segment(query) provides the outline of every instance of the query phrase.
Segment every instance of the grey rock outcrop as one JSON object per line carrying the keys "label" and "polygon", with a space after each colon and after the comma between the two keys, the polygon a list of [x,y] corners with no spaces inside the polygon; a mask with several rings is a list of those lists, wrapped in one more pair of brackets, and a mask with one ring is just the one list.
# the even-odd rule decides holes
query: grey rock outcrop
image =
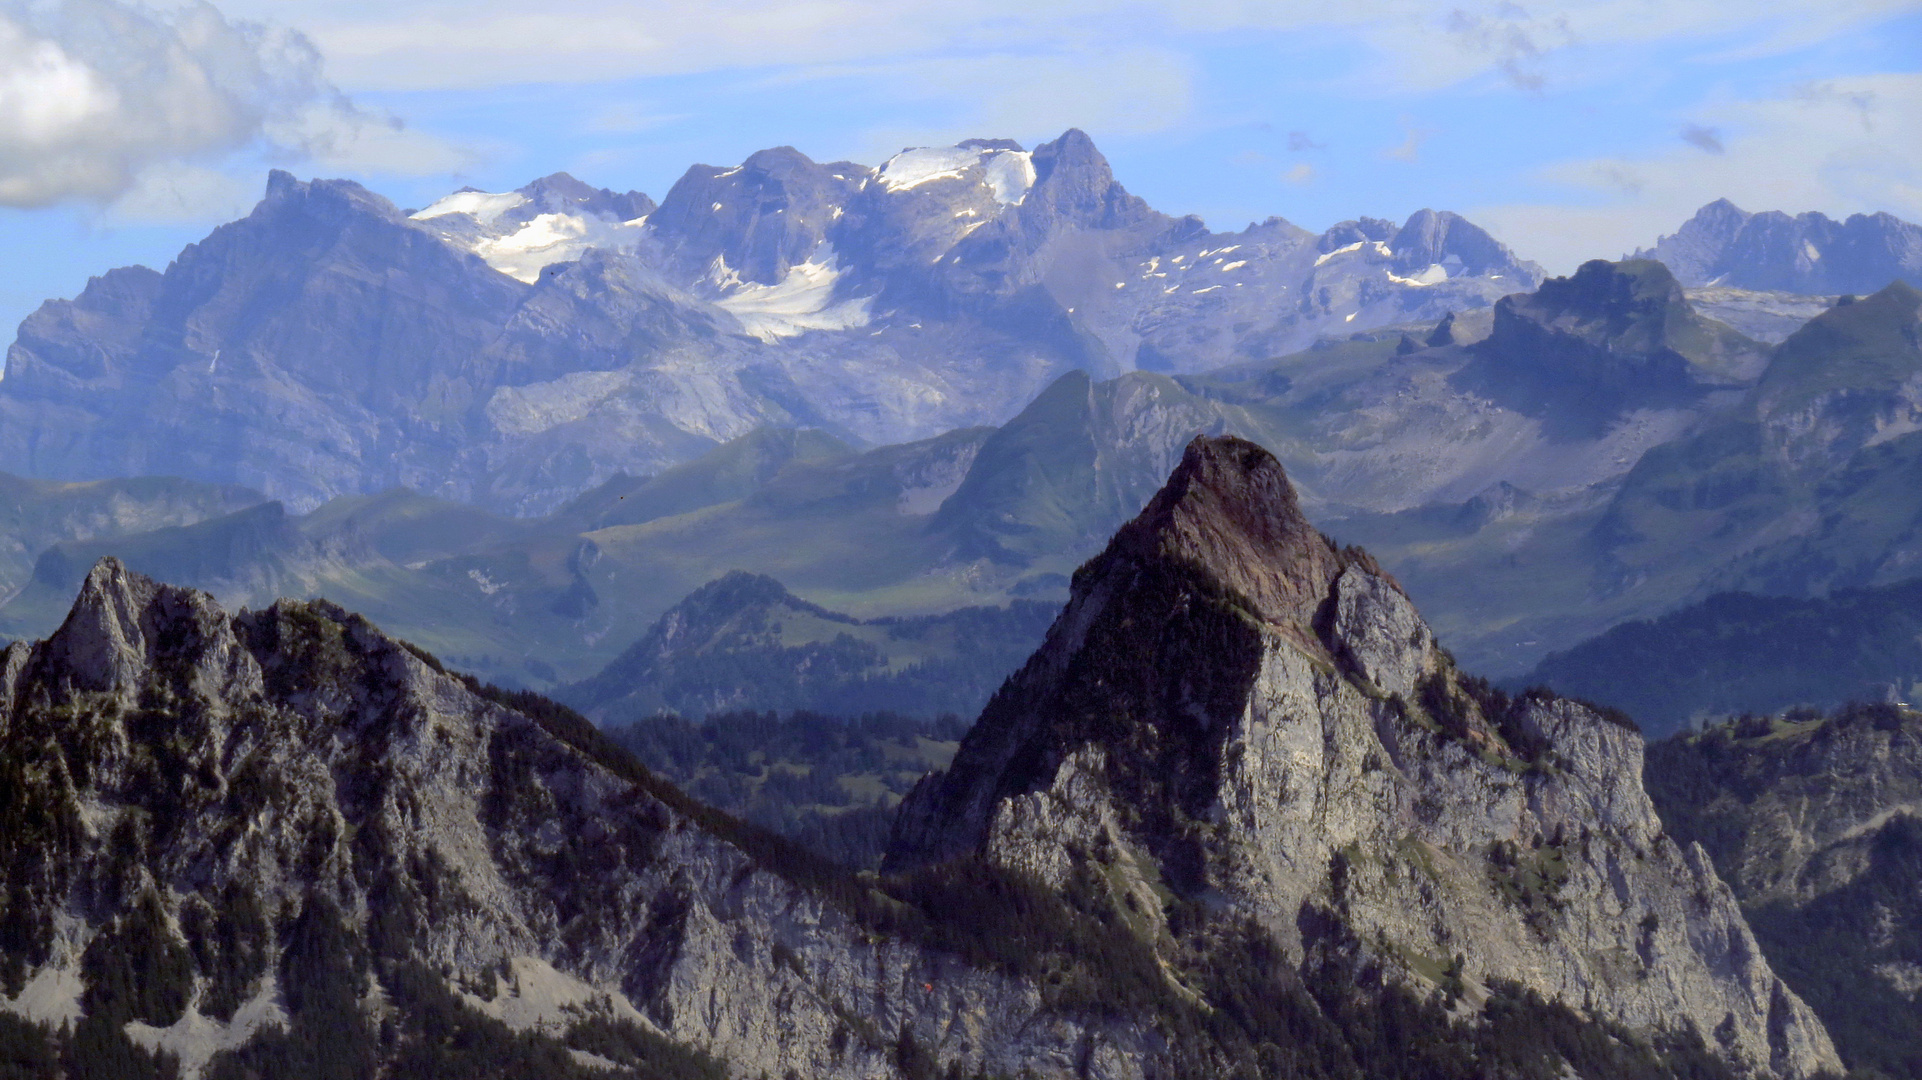
{"label": "grey rock outcrop", "polygon": [[1922,1050],[1922,916],[1911,901],[1922,861],[1922,714],[1884,702],[1851,704],[1824,716],[1803,708],[1775,717],[1751,716],[1649,746],[1647,772],[1651,793],[1677,840],[1701,843],[1747,910],[1766,954],[1823,1018],[1850,1070],[1900,1075]]}
{"label": "grey rock outcrop", "polygon": [[1197,438],[1155,500],[1076,576],[1073,597],[1040,651],[989,705],[947,772],[926,779],[903,804],[888,862],[895,869],[988,862],[1065,886],[1092,874],[1159,934],[1177,934],[1146,898],[1168,894],[1259,924],[1290,962],[1308,970],[1333,954],[1365,957],[1410,986],[1454,986],[1472,1002],[1495,986],[1516,984],[1638,1030],[1693,1029],[1737,1067],[1803,1078],[1838,1066],[1824,1027],[1770,969],[1733,898],[1700,851],[1669,840],[1640,782],[1640,736],[1578,704],[1539,696],[1511,702],[1455,671],[1399,588],[1362,551],[1339,550],[1304,521],[1280,465],[1260,447],[1235,439]]}
{"label": "grey rock outcrop", "polygon": [[[1048,1006],[1036,984],[972,966],[856,916],[861,904],[777,867],[779,843],[694,803],[614,753],[582,722],[537,718],[482,698],[421,654],[326,603],[290,603],[230,616],[203,594],[153,583],[107,560],[92,570],[68,620],[47,642],[9,646],[0,665],[0,742],[12,808],[0,861],[8,952],[0,971],[0,1008],[55,1022],[80,1015],[82,1001],[112,1001],[81,960],[126,910],[155,903],[166,936],[188,935],[194,956],[174,1015],[153,1016],[148,995],[131,1004],[130,1036],[178,1055],[192,1075],[220,1048],[247,1042],[246,1017],[302,1018],[297,989],[274,977],[292,926],[337,910],[346,939],[377,961],[364,983],[373,1003],[396,964],[426,965],[482,1012],[557,1033],[595,1009],[723,1058],[735,1075],[896,1076],[899,1046],[911,1041],[940,1068],[1138,1078],[1153,1051],[1131,1021],[1076,1020]],[[249,922],[203,938],[208,902],[258,913],[260,939],[247,939]]]}

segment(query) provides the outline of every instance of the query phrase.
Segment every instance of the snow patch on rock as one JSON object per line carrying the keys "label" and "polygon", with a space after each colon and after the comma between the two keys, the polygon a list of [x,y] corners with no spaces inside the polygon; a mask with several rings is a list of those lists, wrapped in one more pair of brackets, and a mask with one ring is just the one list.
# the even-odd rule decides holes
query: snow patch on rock
{"label": "snow patch on rock", "polygon": [[1019,205],[1036,180],[1031,153],[1023,151],[998,150],[987,153],[984,163],[988,181],[996,200],[1003,205]]}
{"label": "snow patch on rock", "polygon": [[1004,206],[1019,205],[1036,179],[1031,152],[1002,149],[985,150],[957,146],[937,148],[915,148],[902,151],[882,165],[876,175],[888,192],[899,193],[937,180],[966,178],[970,170],[979,168],[996,201]]}
{"label": "snow patch on rock", "polygon": [[843,330],[865,326],[869,324],[872,298],[864,297],[834,302],[834,292],[842,274],[832,245],[824,244],[806,262],[790,267],[777,284],[769,285],[743,281],[720,258],[709,280],[732,291],[714,302],[737,319],[746,333],[767,343],[813,330]]}
{"label": "snow patch on rock", "polygon": [[1440,283],[1448,280],[1448,271],[1442,264],[1432,263],[1429,266],[1409,277],[1401,277],[1390,271],[1387,276],[1391,282],[1405,286],[1424,287]]}
{"label": "snow patch on rock", "polygon": [[427,220],[456,213],[469,215],[482,225],[490,225],[503,214],[527,203],[529,198],[518,192],[490,193],[470,189],[453,193],[438,200],[426,208],[411,215],[411,220]]}
{"label": "snow patch on rock", "polygon": [[642,221],[618,222],[581,215],[548,213],[535,216],[515,231],[498,237],[480,238],[470,248],[491,266],[523,282],[532,283],[546,266],[576,260],[590,248],[630,249],[639,241]]}

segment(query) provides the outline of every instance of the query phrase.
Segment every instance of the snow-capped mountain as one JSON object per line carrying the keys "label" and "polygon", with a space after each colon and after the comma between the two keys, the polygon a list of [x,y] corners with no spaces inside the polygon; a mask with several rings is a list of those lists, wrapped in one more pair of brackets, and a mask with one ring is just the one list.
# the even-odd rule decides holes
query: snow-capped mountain
{"label": "snow-capped mountain", "polygon": [[496,270],[531,284],[543,267],[556,263],[574,261],[589,248],[632,249],[638,242],[646,217],[656,208],[652,200],[638,191],[619,194],[587,185],[564,173],[556,173],[509,193],[489,193],[466,187],[408,216],[455,246],[474,252]]}
{"label": "snow-capped mountain", "polygon": [[[1276,218],[1234,234],[1210,234],[1197,218],[1172,219],[1124,191],[1086,135],[1074,131],[1031,152],[1008,140],[969,140],[952,147],[906,149],[875,168],[844,162],[818,164],[789,147],[763,151],[732,168],[694,166],[657,209],[625,218],[646,196],[583,198],[572,212],[540,200],[534,190],[455,193],[411,216],[446,240],[525,282],[591,248],[630,252],[677,284],[734,316],[744,334],[769,342],[814,331],[849,331],[921,321],[1038,289],[1079,329],[1101,341],[1101,368],[1191,371],[1302,347],[1331,328],[1357,329],[1476,307],[1540,283],[1542,273],[1456,214],[1421,211],[1402,226],[1371,218],[1341,223],[1318,237]],[[1195,332],[1195,324],[1223,321],[1259,326],[1255,345]]]}
{"label": "snow-capped mountain", "polygon": [[95,279],[78,299],[49,303],[23,323],[0,386],[0,452],[17,471],[56,480],[156,473],[247,484],[304,509],[342,493],[402,486],[520,513],[541,512],[618,472],[647,475],[764,424],[819,427],[857,445],[897,442],[1009,418],[1062,373],[1193,372],[1294,351],[1318,339],[1480,307],[1539,284],[1541,273],[1457,215],[1422,211],[1402,226],[1366,217],[1315,235],[1277,218],[1228,235],[1158,212],[1125,190],[1086,134],[1073,130],[1030,151],[1002,139],[906,150],[877,166],[815,162],[789,147],[760,151],[733,168],[693,166],[661,201],[598,189],[559,173],[512,192],[459,191],[410,213],[349,182],[274,177],[255,212],[185,249],[164,274],[136,266]]}

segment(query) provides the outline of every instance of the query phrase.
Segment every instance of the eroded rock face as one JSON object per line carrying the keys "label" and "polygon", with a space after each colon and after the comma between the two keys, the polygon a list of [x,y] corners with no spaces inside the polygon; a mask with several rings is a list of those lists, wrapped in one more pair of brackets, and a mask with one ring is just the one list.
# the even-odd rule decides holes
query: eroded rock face
{"label": "eroded rock face", "polygon": [[[375,1011],[393,965],[420,964],[497,1015],[568,1022],[530,988],[537,975],[642,1026],[725,1059],[736,1075],[897,1076],[900,1039],[911,1038],[936,1066],[1059,1077],[1085,1061],[1088,1076],[1139,1077],[1149,1056],[1133,1022],[1077,1021],[1049,1007],[1038,988],[879,930],[744,851],[741,828],[595,749],[591,729],[574,731],[485,700],[420,654],[328,603],[290,603],[230,616],[204,594],[154,583],[104,559],[88,577],[70,618],[47,642],[9,646],[0,665],[0,749],[11,808],[0,870],[8,953],[0,978],[0,1007],[41,1020],[73,1017],[81,1006],[28,990],[83,986],[88,947],[143,904],[156,904],[163,936],[184,935],[195,959],[178,1010],[163,1016],[129,1006],[135,1037],[177,1052],[192,1075],[244,1020],[299,1015],[297,990],[275,975],[310,913],[339,911],[347,941],[375,961],[361,982]],[[237,947],[199,930],[240,910],[258,912],[260,931]]]}
{"label": "eroded rock face", "polygon": [[1648,756],[1649,789],[1672,833],[1684,843],[1699,841],[1742,903],[1768,956],[1827,1023],[1846,1064],[1853,1070],[1901,1074],[1922,1048],[1922,915],[1912,901],[1922,860],[1922,715],[1891,703],[1850,704],[1824,717],[1803,709],[1776,718],[1750,717],[1650,745]]}
{"label": "eroded rock face", "polygon": [[1041,650],[991,703],[948,771],[925,780],[903,805],[889,862],[895,869],[981,860],[1064,885],[1093,876],[1142,918],[1145,936],[1175,941],[1193,928],[1161,920],[1181,902],[1260,925],[1303,971],[1334,956],[1379,964],[1408,986],[1453,986],[1472,1003],[1491,986],[1511,982],[1636,1029],[1693,1029],[1732,1064],[1785,1076],[1808,1076],[1839,1065],[1822,1025],[1770,970],[1732,897],[1701,852],[1671,842],[1640,784],[1641,737],[1576,703],[1541,697],[1512,702],[1457,672],[1400,589],[1361,551],[1339,551],[1301,518],[1282,468],[1261,448],[1236,439],[1196,438],[1164,491],[1075,577],[1073,597]]}

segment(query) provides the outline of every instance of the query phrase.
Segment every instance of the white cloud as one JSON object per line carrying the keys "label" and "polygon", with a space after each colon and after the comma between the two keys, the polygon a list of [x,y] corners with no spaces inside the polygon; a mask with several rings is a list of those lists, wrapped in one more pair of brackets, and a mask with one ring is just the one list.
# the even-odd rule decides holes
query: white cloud
{"label": "white cloud", "polygon": [[1533,90],[1580,78],[1609,50],[1633,53],[1657,41],[1679,38],[1711,43],[1729,55],[1767,54],[1807,45],[1851,27],[1917,7],[1915,0],[1745,0],[1457,0],[1446,5],[1420,0],[1113,0],[741,0],[547,0],[536,14],[521,0],[229,0],[230,7],[304,25],[325,50],[337,78],[354,89],[470,89],[527,82],[590,82],[756,67],[802,67],[1003,50],[1167,48],[1182,35],[1230,35],[1248,32],[1332,35],[1366,42],[1378,59],[1364,78],[1373,88],[1431,89],[1483,77]]}
{"label": "white cloud", "polygon": [[142,170],[128,189],[106,207],[105,220],[115,223],[168,224],[230,219],[240,216],[259,198],[259,185],[217,170],[184,162],[160,162]]}
{"label": "white cloud", "polygon": [[408,172],[454,168],[458,157],[447,146],[406,133],[395,122],[360,111],[323,78],[321,55],[305,37],[293,31],[228,18],[207,2],[193,2],[163,10],[124,0],[0,0],[0,205],[29,208],[72,200],[114,205],[111,216],[175,220],[190,207],[224,205],[235,181],[215,183],[211,169],[244,149],[313,160],[328,167]]}
{"label": "white cloud", "polygon": [[1479,207],[1470,216],[1552,269],[1563,273],[1589,257],[1614,258],[1672,232],[1700,206],[1724,196],[1747,210],[1820,211],[1834,216],[1887,210],[1910,220],[1922,219],[1922,74],[1900,73],[1838,79],[1803,85],[1764,100],[1721,99],[1690,110],[1711,122],[1724,149],[1713,155],[1686,143],[1645,157],[1569,161],[1544,169],[1541,178],[1564,186],[1587,205],[1527,204]]}
{"label": "white cloud", "polygon": [[1403,141],[1395,146],[1383,149],[1380,154],[1384,159],[1413,164],[1418,161],[1422,144],[1435,132],[1431,129],[1418,127],[1411,117],[1403,116],[1401,120],[1404,136]]}
{"label": "white cloud", "polygon": [[422,176],[458,172],[476,164],[475,154],[434,136],[412,131],[397,119],[330,102],[315,102],[292,116],[265,125],[264,132],[276,145],[297,149],[301,156],[328,170],[408,176]]}

